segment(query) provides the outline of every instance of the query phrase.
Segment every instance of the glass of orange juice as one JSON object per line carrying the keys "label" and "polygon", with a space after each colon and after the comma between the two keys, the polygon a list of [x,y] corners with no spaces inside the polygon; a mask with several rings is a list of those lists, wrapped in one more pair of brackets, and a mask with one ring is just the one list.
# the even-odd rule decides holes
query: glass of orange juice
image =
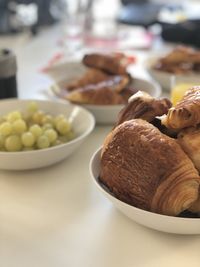
{"label": "glass of orange juice", "polygon": [[171,91],[170,95],[171,101],[173,105],[176,105],[177,102],[181,100],[186,91],[193,86],[197,86],[198,84],[200,87],[200,77],[186,76],[181,76],[173,75],[171,78]]}

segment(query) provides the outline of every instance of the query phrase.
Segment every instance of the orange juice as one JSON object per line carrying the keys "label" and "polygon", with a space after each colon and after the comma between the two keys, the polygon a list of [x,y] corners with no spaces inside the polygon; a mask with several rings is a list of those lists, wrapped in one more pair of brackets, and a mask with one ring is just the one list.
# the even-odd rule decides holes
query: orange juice
{"label": "orange juice", "polygon": [[171,93],[171,101],[174,107],[174,104],[175,106],[177,102],[181,100],[186,91],[193,86],[195,86],[195,84],[187,83],[181,83],[176,85],[172,88]]}

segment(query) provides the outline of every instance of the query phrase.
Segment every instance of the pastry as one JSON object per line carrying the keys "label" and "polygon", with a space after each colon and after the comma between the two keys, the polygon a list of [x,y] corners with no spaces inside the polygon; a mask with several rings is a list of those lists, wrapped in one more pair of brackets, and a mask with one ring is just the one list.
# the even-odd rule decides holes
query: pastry
{"label": "pastry", "polygon": [[133,95],[138,92],[138,89],[130,86],[130,87],[129,86],[125,87],[122,91],[121,89],[120,95],[121,94],[125,100],[126,103],[128,103],[129,98]]}
{"label": "pastry", "polygon": [[180,145],[185,152],[190,158],[193,162],[195,166],[199,172],[200,174],[200,128],[199,126],[197,127],[191,127],[184,129],[178,134],[177,139]]}
{"label": "pastry", "polygon": [[163,118],[162,122],[166,127],[177,130],[192,126],[195,126],[200,123],[200,86],[194,86],[187,91],[183,97],[182,100],[177,103],[174,107],[170,108],[166,116],[166,117]]}
{"label": "pastry", "polygon": [[110,105],[123,104],[125,103],[123,96],[118,93],[120,91],[126,86],[129,81],[126,75],[122,76],[113,76],[112,79],[97,84],[93,84],[80,88],[77,89],[65,94],[65,99],[75,103],[84,104],[106,105]]}
{"label": "pastry", "polygon": [[[199,125],[196,127],[191,127],[184,129],[178,134],[177,139],[180,145],[185,152],[192,161],[194,164],[199,173],[200,173],[200,127]],[[200,212],[200,192],[199,195],[198,200],[194,203],[192,205],[189,209],[190,211],[195,213]]]}
{"label": "pastry", "polygon": [[177,47],[164,57],[159,59],[156,63],[154,67],[154,69],[176,74],[182,74],[192,72],[198,72],[200,68],[200,53],[199,51],[189,47],[179,46],[177,46]]}
{"label": "pastry", "polygon": [[81,104],[103,105],[111,105],[124,104],[125,102],[123,98],[123,97],[110,87],[103,87],[105,86],[98,87],[94,85],[93,85],[82,88],[81,88],[71,92],[65,95],[65,98],[71,102]]}
{"label": "pastry", "polygon": [[162,214],[175,216],[179,214],[184,210],[188,209],[197,199],[200,180],[199,175],[192,162],[184,152],[175,140],[161,133],[158,129],[148,122],[141,119],[134,119],[122,123],[113,130],[106,138],[102,148],[101,161],[100,180],[110,191],[117,198],[129,204],[142,209]]}
{"label": "pastry", "polygon": [[161,60],[163,63],[168,64],[175,64],[185,62],[195,63],[200,62],[200,52],[190,47],[182,46],[177,46],[176,48],[163,58]]}
{"label": "pastry", "polygon": [[121,63],[119,59],[111,55],[101,54],[95,53],[91,53],[93,54],[88,54],[84,56],[82,61],[84,65],[88,66],[86,67],[96,68],[102,70],[107,73],[111,74],[115,74],[120,75],[127,74],[126,68],[127,67],[122,64]]}
{"label": "pastry", "polygon": [[167,113],[168,110],[171,106],[171,102],[167,99],[166,98],[160,99],[156,99],[152,97],[147,93],[146,92],[138,91],[138,92],[129,98],[129,103],[123,108],[119,114],[117,122],[117,125],[122,123],[123,122],[131,119],[140,118],[150,122],[157,116],[160,116]]}
{"label": "pastry", "polygon": [[108,74],[100,70],[92,68],[89,68],[84,75],[78,79],[71,82],[65,85],[65,89],[66,89],[69,91],[77,89],[81,87],[88,86],[86,85],[92,84],[96,84],[100,82],[105,81],[111,78],[111,75]]}

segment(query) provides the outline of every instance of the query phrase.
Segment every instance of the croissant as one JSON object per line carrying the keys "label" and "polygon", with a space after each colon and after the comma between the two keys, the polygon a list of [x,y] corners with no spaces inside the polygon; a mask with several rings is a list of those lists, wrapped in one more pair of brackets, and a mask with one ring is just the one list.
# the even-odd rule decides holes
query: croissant
{"label": "croissant", "polygon": [[184,129],[178,134],[177,139],[180,145],[185,152],[190,158],[199,172],[200,172],[200,127],[192,127]]}
{"label": "croissant", "polygon": [[71,102],[81,104],[85,104],[104,105],[110,105],[125,104],[125,101],[122,96],[115,91],[112,87],[107,87],[101,86],[103,87],[98,87],[94,85],[91,85],[84,88],[80,88],[69,93],[65,95],[65,99],[69,100]]}
{"label": "croissant", "polygon": [[86,71],[83,76],[76,80],[69,83],[65,85],[65,88],[69,91],[77,89],[81,87],[83,87],[90,84],[96,84],[100,82],[105,81],[111,78],[111,75],[109,75],[106,73],[102,71],[97,69],[93,69],[91,68]]}
{"label": "croissant", "polygon": [[127,120],[138,118],[140,118],[146,120],[150,122],[157,116],[160,116],[167,113],[168,110],[171,106],[171,102],[166,98],[160,99],[156,99],[151,96],[147,93],[142,91],[139,91],[133,95],[129,98],[129,102],[120,112],[118,116],[117,124],[121,124],[123,122]]}
{"label": "croissant", "polygon": [[87,66],[88,67],[96,68],[104,71],[110,74],[116,74],[120,75],[127,74],[126,68],[127,67],[122,64],[121,64],[120,60],[115,57],[111,55],[100,54],[96,53],[92,53],[84,56],[82,60],[83,64]]}
{"label": "croissant", "polygon": [[92,84],[72,91],[67,94],[65,94],[65,98],[70,101],[75,103],[88,104],[102,105],[106,105],[113,104],[111,105],[120,104],[124,104],[125,100],[122,95],[121,95],[117,92],[119,92],[129,83],[129,79],[127,75],[119,76],[113,76],[112,79],[96,84]]}
{"label": "croissant", "polygon": [[113,130],[106,138],[102,149],[101,160],[100,181],[119,199],[129,204],[142,209],[162,214],[175,216],[190,207],[192,203],[196,201],[198,197],[198,190],[200,182],[200,177],[192,162],[184,152],[175,140],[163,134],[155,127],[146,121],[139,119],[134,119],[122,123]]}
{"label": "croissant", "polygon": [[175,49],[163,58],[161,60],[162,63],[169,64],[187,63],[195,63],[200,62],[200,53],[199,51],[194,49],[190,47],[182,46],[177,46]]}
{"label": "croissant", "polygon": [[194,86],[188,90],[183,97],[182,100],[177,103],[175,107],[170,108],[168,112],[166,117],[163,118],[162,123],[167,127],[173,129],[179,130],[187,127],[194,126],[195,126],[200,123],[200,86]]}

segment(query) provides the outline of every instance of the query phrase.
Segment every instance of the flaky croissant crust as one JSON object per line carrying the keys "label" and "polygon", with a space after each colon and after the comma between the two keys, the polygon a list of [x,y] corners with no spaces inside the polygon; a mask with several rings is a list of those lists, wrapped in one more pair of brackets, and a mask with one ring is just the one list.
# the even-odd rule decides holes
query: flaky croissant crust
{"label": "flaky croissant crust", "polygon": [[116,197],[136,207],[162,214],[169,215],[177,215],[181,212],[189,207],[198,197],[198,191],[200,180],[199,175],[192,162],[183,151],[177,142],[173,139],[163,134],[155,127],[146,121],[139,119],[134,119],[122,123],[118,126],[109,134],[105,140],[102,150],[100,179],[111,191]]}
{"label": "flaky croissant crust", "polygon": [[167,115],[163,120],[162,122],[166,127],[179,130],[187,127],[194,126],[195,126],[200,123],[200,86],[194,86],[188,90],[182,99],[182,100],[177,103],[175,107],[170,108]]}

